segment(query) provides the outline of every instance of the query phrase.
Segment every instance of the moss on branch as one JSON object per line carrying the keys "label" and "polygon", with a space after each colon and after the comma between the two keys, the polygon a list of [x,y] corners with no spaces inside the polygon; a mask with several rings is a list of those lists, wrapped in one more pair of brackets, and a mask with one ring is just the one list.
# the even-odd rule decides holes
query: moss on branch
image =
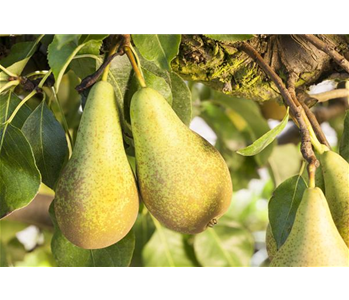
{"label": "moss on branch", "polygon": [[[274,100],[281,101],[281,97],[276,87],[254,61],[232,44],[216,41],[203,35],[182,35],[182,41],[178,55],[172,62],[172,68],[185,79],[204,83],[216,90],[238,97],[247,98],[262,102],[268,100]],[[258,35],[247,42],[254,47],[286,83],[288,72],[295,72],[300,75],[295,87],[308,86],[327,76],[333,71],[338,71],[328,56],[303,39],[302,35],[268,35]],[[348,42],[346,36],[333,35],[331,36],[320,36],[325,42],[345,53],[349,53]]]}

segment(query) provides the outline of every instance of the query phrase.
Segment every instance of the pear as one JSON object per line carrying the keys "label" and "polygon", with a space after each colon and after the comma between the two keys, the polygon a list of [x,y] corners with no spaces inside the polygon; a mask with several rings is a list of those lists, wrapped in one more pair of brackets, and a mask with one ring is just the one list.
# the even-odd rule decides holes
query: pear
{"label": "pear", "polygon": [[325,197],[321,189],[317,188],[307,188],[304,193],[300,204],[298,208],[293,226],[289,235],[285,242],[275,255],[270,265],[276,267],[296,267],[349,266],[349,250],[340,235],[334,223]]}
{"label": "pear", "polygon": [[192,131],[182,122],[161,94],[150,88],[142,88],[132,96],[130,111],[136,158],[137,179],[139,184],[141,196],[146,206],[153,216],[168,228],[181,233],[194,234],[204,231],[207,227],[215,224],[220,216],[226,212],[230,204],[232,195],[232,184],[228,167],[220,154],[213,146],[200,136]]}
{"label": "pear", "polygon": [[347,161],[338,154],[332,151],[326,151],[319,156],[319,158],[323,174],[325,189],[325,193],[330,209],[334,221],[340,234],[348,247],[349,247],[349,165]]}
{"label": "pear", "polygon": [[272,228],[271,228],[270,224],[268,224],[266,232],[266,247],[269,259],[272,260],[275,255],[277,251],[277,245],[274,237],[272,232]]}
{"label": "pear", "polygon": [[57,222],[64,236],[75,245],[87,249],[97,249],[107,247],[121,240],[130,230],[135,222],[138,213],[139,201],[136,183],[124,150],[122,134],[113,87],[109,83],[101,81],[95,84],[89,93],[78,131],[75,146],[71,157],[64,169],[57,184],[54,203]]}

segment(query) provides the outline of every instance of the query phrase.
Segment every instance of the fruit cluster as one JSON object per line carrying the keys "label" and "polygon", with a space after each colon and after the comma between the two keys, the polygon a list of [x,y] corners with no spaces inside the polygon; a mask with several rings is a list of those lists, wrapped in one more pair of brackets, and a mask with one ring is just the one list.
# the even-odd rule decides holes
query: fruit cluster
{"label": "fruit cluster", "polygon": [[182,233],[193,234],[201,232],[216,222],[229,207],[232,195],[232,184],[230,174],[225,162],[218,151],[204,139],[192,131],[182,123],[165,99],[156,91],[147,87],[143,87],[133,95],[130,108],[131,122],[136,158],[136,180],[129,164],[123,144],[122,132],[113,87],[108,82],[100,81],[95,84],[89,94],[78,132],[72,156],[63,170],[57,183],[54,207],[58,224],[65,237],[74,244],[84,249],[97,249],[106,247],[118,242],[130,231],[137,217],[140,197],[152,215],[168,228]]}

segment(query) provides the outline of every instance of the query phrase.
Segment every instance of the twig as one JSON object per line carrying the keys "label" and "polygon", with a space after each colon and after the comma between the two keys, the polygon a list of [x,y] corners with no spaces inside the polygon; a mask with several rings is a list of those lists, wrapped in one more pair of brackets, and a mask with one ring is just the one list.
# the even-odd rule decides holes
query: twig
{"label": "twig", "polygon": [[326,53],[328,55],[339,65],[347,72],[349,73],[349,62],[345,57],[340,54],[334,49],[318,38],[314,35],[310,34],[305,34],[303,37],[317,48],[322,51]]}
{"label": "twig", "polygon": [[322,130],[320,125],[317,120],[315,116],[305,103],[302,101],[300,101],[301,104],[306,114],[317,137],[320,142],[321,143],[325,145],[329,148],[331,148]]}
{"label": "twig", "polygon": [[99,78],[103,73],[106,68],[109,64],[115,57],[119,55],[119,53],[114,53],[114,54],[108,57],[99,68],[96,72],[91,75],[90,75],[83,79],[79,85],[74,88],[80,93],[88,88],[94,84]]}
{"label": "twig", "polygon": [[[121,56],[125,53],[124,51],[124,47],[129,45],[130,43],[130,35],[124,34],[126,35],[120,34],[117,38],[115,43],[110,52],[110,54],[96,72],[90,75],[83,79],[81,83],[77,86],[74,88],[80,93],[82,92],[91,86],[95,83],[96,83],[99,78],[103,73],[106,74],[108,73],[109,66],[111,62],[115,57],[119,55]],[[101,79],[106,80],[106,77]],[[114,52],[116,53],[111,53]]]}
{"label": "twig", "polygon": [[[349,106],[347,102],[346,103],[338,99],[331,102],[329,106],[318,106],[312,111],[318,122],[320,124],[327,121],[342,115]],[[281,134],[278,138],[278,144],[281,145],[287,144],[289,143],[298,144],[300,140],[299,130],[294,123],[290,128]]]}
{"label": "twig", "polygon": [[[285,86],[280,77],[276,73],[264,60],[261,56],[255,49],[245,42],[239,43],[236,47],[243,51],[247,54],[258,63],[258,64],[271,79],[275,84],[279,90],[286,104],[286,105],[290,107],[291,113],[296,120],[300,129],[302,141],[301,146],[301,151],[303,156],[308,163],[317,166],[318,162],[311,146],[311,141],[309,132],[305,122],[302,116],[302,107],[300,106],[298,107],[295,102],[297,99],[294,100],[289,91]],[[295,74],[290,74],[291,80],[296,80],[291,77]]]}
{"label": "twig", "polygon": [[344,89],[344,88],[342,89],[336,89],[322,93],[309,95],[310,97],[314,98],[319,102],[325,102],[332,99],[340,98],[349,97],[349,89]]}

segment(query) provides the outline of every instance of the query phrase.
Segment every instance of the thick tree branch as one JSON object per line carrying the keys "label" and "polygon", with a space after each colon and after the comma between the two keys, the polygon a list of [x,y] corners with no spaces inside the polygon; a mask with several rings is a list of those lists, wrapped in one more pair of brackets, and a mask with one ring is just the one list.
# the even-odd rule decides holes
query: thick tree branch
{"label": "thick tree branch", "polygon": [[305,34],[304,37],[307,40],[319,49],[327,54],[333,59],[335,60],[337,64],[341,66],[345,71],[349,73],[349,62],[345,57],[340,54],[333,48],[315,36],[311,34]]}

